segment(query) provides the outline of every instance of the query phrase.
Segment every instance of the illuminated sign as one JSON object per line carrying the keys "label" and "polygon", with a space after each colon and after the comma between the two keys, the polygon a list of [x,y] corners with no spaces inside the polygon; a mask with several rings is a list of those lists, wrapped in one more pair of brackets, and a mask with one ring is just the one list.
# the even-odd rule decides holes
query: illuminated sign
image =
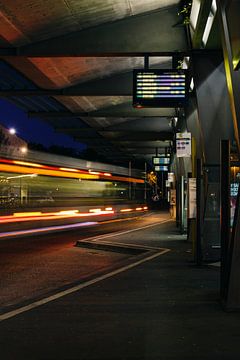
{"label": "illuminated sign", "polygon": [[191,157],[191,133],[187,132],[183,133],[177,133],[176,136],[176,151],[177,157]]}
{"label": "illuminated sign", "polygon": [[168,180],[171,184],[172,183],[175,181],[175,177],[174,173],[170,172],[168,174]]}
{"label": "illuminated sign", "polygon": [[152,160],[154,165],[163,165],[167,164],[166,165],[170,163],[170,158],[168,157],[153,157],[153,159]]}
{"label": "illuminated sign", "polygon": [[239,183],[231,183],[230,190],[230,196],[233,197],[237,197],[238,193]]}
{"label": "illuminated sign", "polygon": [[149,69],[146,70],[142,69],[134,69],[133,72],[133,107],[184,107],[186,100],[186,70],[177,70]]}
{"label": "illuminated sign", "polygon": [[168,171],[168,166],[162,165],[158,165],[154,167],[154,169],[156,172],[161,171]]}

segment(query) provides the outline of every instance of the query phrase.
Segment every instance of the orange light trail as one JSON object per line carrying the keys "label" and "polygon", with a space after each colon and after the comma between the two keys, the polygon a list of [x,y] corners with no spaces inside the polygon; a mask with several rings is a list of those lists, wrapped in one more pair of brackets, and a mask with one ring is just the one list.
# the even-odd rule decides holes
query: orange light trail
{"label": "orange light trail", "polygon": [[19,161],[13,160],[13,163],[19,165],[28,166],[35,167],[39,167],[41,168],[45,166],[40,164],[27,162],[21,161]]}
{"label": "orange light trail", "polygon": [[92,180],[105,179],[111,177],[111,180],[116,181],[136,183],[144,183],[144,180],[139,178],[133,178],[121,176],[113,175],[109,173],[102,173],[95,171],[90,170],[88,171],[79,169],[67,168],[62,167],[60,168],[52,166],[34,163],[15,160],[5,159],[0,159],[0,171],[7,172],[26,174],[33,174],[50,176],[59,177],[72,178],[76,178]]}
{"label": "orange light trail", "polygon": [[98,175],[100,175],[100,172],[93,171],[89,170],[89,174]]}
{"label": "orange light trail", "polygon": [[[47,212],[45,213],[40,211],[30,212],[18,212],[11,214],[13,215],[0,216],[0,224],[7,223],[11,223],[28,221],[47,220],[64,219],[69,218],[86,217],[93,216],[112,215],[118,212],[111,207],[107,207],[103,210],[99,208],[94,209],[90,209],[86,212],[81,213],[79,210],[75,209],[63,210],[55,212]],[[134,209],[132,208],[120,209],[119,212],[124,213],[143,210],[147,210],[149,208],[146,206],[142,207],[138,207]]]}
{"label": "orange light trail", "polygon": [[99,176],[97,175],[80,173],[70,172],[59,170],[56,168],[57,170],[46,169],[42,168],[32,168],[24,166],[11,165],[5,164],[0,164],[0,171],[11,172],[18,173],[22,173],[44,175],[52,176],[56,177],[75,178],[87,179],[91,180],[95,179],[95,180],[99,179]]}
{"label": "orange light trail", "polygon": [[79,170],[78,169],[68,168],[67,168],[62,167],[58,169],[60,170],[74,172],[78,172]]}
{"label": "orange light trail", "polygon": [[120,212],[130,212],[134,210],[129,208],[127,209],[121,209]]}

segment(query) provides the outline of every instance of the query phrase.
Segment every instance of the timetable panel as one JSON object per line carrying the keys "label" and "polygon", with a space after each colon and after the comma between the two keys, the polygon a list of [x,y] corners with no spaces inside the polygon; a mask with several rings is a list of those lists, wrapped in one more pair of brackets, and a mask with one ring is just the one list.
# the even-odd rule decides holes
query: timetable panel
{"label": "timetable panel", "polygon": [[182,107],[185,105],[187,96],[186,89],[186,70],[164,70],[156,69],[150,70],[136,69],[133,73],[133,107]]}

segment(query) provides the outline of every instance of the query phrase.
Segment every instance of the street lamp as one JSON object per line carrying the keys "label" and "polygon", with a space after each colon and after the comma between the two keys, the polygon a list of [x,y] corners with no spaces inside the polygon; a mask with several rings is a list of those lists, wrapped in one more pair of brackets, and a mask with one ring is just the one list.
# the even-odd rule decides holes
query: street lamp
{"label": "street lamp", "polygon": [[20,149],[20,150],[22,154],[26,154],[28,149],[27,148],[26,146],[22,146]]}
{"label": "street lamp", "polygon": [[11,128],[10,127],[9,132],[11,135],[15,135],[16,133],[16,129],[15,128]]}

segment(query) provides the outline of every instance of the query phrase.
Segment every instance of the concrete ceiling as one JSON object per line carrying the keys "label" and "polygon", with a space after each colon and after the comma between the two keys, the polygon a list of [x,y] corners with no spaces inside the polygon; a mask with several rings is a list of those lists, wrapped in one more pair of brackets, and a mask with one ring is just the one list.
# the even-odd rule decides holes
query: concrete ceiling
{"label": "concrete ceiling", "polygon": [[78,141],[92,147],[108,161],[123,161],[136,159],[148,162],[157,150],[163,152],[170,146],[173,136],[172,119],[176,114],[176,108],[134,109],[132,105],[132,69],[143,68],[145,58],[149,59],[149,66],[159,68],[172,68],[173,57],[188,54],[188,46],[184,27],[175,26],[179,23],[178,8],[179,0],[20,0],[2,0],[0,4],[0,59],[24,77],[26,81],[0,82],[0,95],[6,97],[20,106],[33,118],[38,118],[48,122],[59,132],[68,134]]}

